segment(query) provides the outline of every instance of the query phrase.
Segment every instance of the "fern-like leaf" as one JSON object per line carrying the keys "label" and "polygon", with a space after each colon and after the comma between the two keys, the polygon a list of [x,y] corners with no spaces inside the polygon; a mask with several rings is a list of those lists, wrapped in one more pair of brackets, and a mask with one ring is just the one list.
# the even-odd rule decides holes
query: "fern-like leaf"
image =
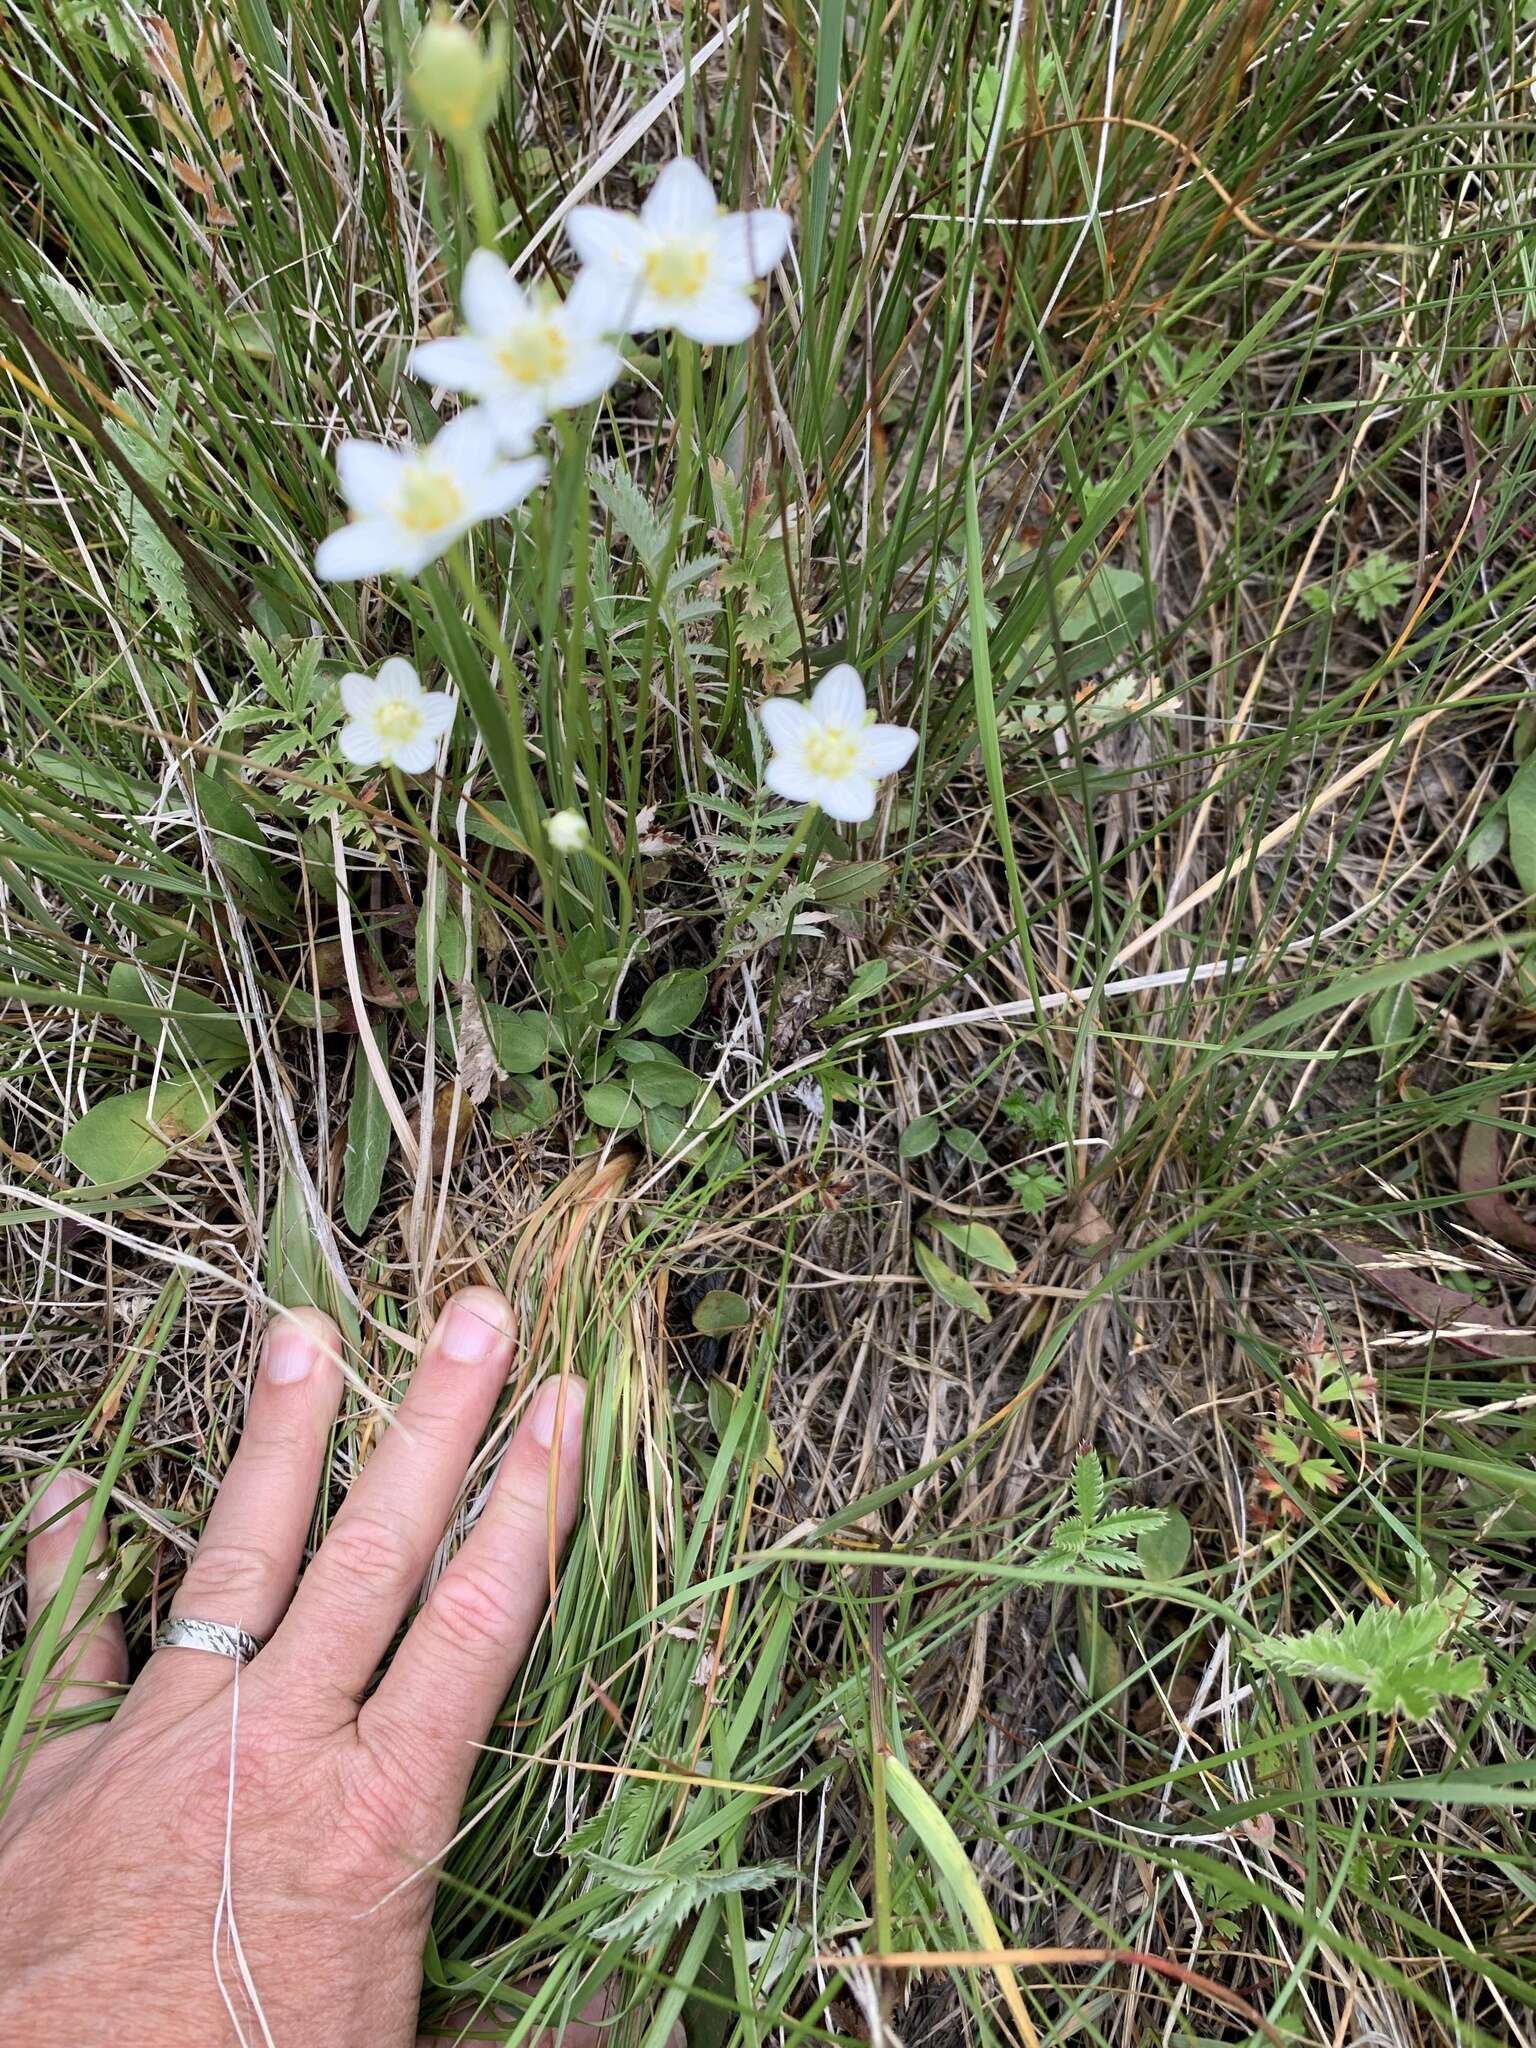
{"label": "fern-like leaf", "polygon": [[1252,1646],[1253,1655],[1273,1669],[1293,1675],[1352,1684],[1362,1689],[1362,1703],[1375,1712],[1396,1714],[1418,1722],[1429,1718],[1446,1699],[1469,1700],[1487,1684],[1481,1660],[1457,1657],[1440,1646],[1457,1621],[1441,1601],[1427,1601],[1407,1608],[1383,1607],[1293,1636],[1262,1639]]}

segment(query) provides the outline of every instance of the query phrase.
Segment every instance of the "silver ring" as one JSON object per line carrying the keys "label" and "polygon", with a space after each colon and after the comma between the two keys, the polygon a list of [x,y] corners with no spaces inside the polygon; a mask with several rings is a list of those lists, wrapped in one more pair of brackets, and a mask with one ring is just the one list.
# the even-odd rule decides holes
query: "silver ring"
{"label": "silver ring", "polygon": [[180,1648],[206,1651],[226,1657],[242,1665],[254,1658],[262,1646],[258,1640],[239,1628],[203,1619],[178,1618],[169,1620],[158,1632],[155,1648]]}

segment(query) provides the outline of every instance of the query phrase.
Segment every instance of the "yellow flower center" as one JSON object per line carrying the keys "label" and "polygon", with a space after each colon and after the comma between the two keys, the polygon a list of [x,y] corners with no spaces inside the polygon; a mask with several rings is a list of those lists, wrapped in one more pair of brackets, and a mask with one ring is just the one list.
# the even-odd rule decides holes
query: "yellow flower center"
{"label": "yellow flower center", "polygon": [[395,699],[380,704],[374,709],[373,720],[378,736],[392,748],[407,745],[419,736],[422,722],[419,706],[409,699]]}
{"label": "yellow flower center", "polygon": [[399,490],[395,509],[398,522],[412,533],[433,534],[461,518],[464,508],[463,492],[453,478],[430,466],[419,463],[408,468]]}
{"label": "yellow flower center", "polygon": [[570,349],[567,337],[553,318],[531,318],[516,324],[497,349],[497,360],[502,370],[515,382],[530,387],[547,383],[562,375],[568,366]]}
{"label": "yellow flower center", "polygon": [[839,726],[827,726],[813,734],[804,742],[804,759],[807,768],[814,774],[839,779],[848,776],[855,768],[858,758],[857,738]]}
{"label": "yellow flower center", "polygon": [[674,237],[660,243],[647,252],[644,261],[644,274],[647,285],[656,296],[669,300],[687,300],[696,297],[707,281],[711,265],[709,248],[690,238]]}

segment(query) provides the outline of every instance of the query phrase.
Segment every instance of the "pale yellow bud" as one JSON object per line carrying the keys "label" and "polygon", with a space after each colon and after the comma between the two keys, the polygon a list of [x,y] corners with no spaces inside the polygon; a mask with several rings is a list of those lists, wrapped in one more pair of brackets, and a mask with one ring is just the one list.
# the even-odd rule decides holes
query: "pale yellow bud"
{"label": "pale yellow bud", "polygon": [[509,71],[507,34],[503,24],[495,25],[488,41],[438,9],[418,38],[413,51],[407,89],[417,111],[432,129],[450,143],[461,144],[480,136],[493,120]]}

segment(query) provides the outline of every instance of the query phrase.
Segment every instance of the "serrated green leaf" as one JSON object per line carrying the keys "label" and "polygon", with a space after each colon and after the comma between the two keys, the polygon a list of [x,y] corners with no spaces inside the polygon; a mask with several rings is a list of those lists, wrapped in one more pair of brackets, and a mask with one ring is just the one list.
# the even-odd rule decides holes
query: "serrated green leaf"
{"label": "serrated green leaf", "polygon": [[1107,1498],[1107,1484],[1101,1458],[1095,1449],[1091,1448],[1078,1453],[1074,1463],[1071,1485],[1077,1514],[1085,1525],[1097,1523]]}
{"label": "serrated green leaf", "polygon": [[1360,1615],[1294,1636],[1262,1637],[1249,1646],[1252,1654],[1270,1667],[1297,1676],[1348,1683],[1361,1688],[1363,1704],[1372,1711],[1421,1721],[1429,1718],[1446,1699],[1469,1700],[1487,1684],[1484,1668],[1478,1659],[1456,1657],[1438,1646],[1456,1625],[1455,1618],[1438,1600],[1407,1607],[1376,1607]]}
{"label": "serrated green leaf", "polygon": [[63,1154],[90,1179],[98,1184],[134,1182],[158,1170],[180,1144],[203,1136],[214,1119],[217,1104],[206,1080],[190,1076],[167,1077],[161,1083],[99,1101],[74,1124],[62,1139]]}
{"label": "serrated green leaf", "polygon": [[673,1036],[692,1023],[702,1008],[708,993],[709,977],[702,969],[682,969],[660,976],[646,991],[631,1028],[659,1037]]}
{"label": "serrated green leaf", "polygon": [[[355,1062],[342,1167],[342,1206],[347,1225],[355,1236],[363,1236],[377,1207],[391,1142],[391,1124],[387,1108],[375,1082],[368,1062],[359,1048]],[[383,1032],[376,1026],[364,1024],[372,1033],[382,1056],[384,1049]]]}
{"label": "serrated green leaf", "polygon": [[956,1308],[972,1315],[984,1323],[991,1322],[991,1312],[981,1294],[971,1283],[952,1268],[922,1238],[914,1238],[913,1250],[920,1272],[936,1294]]}
{"label": "serrated green leaf", "polygon": [[933,1213],[925,1220],[967,1259],[1007,1275],[1017,1272],[1017,1261],[997,1231],[984,1223]]}

